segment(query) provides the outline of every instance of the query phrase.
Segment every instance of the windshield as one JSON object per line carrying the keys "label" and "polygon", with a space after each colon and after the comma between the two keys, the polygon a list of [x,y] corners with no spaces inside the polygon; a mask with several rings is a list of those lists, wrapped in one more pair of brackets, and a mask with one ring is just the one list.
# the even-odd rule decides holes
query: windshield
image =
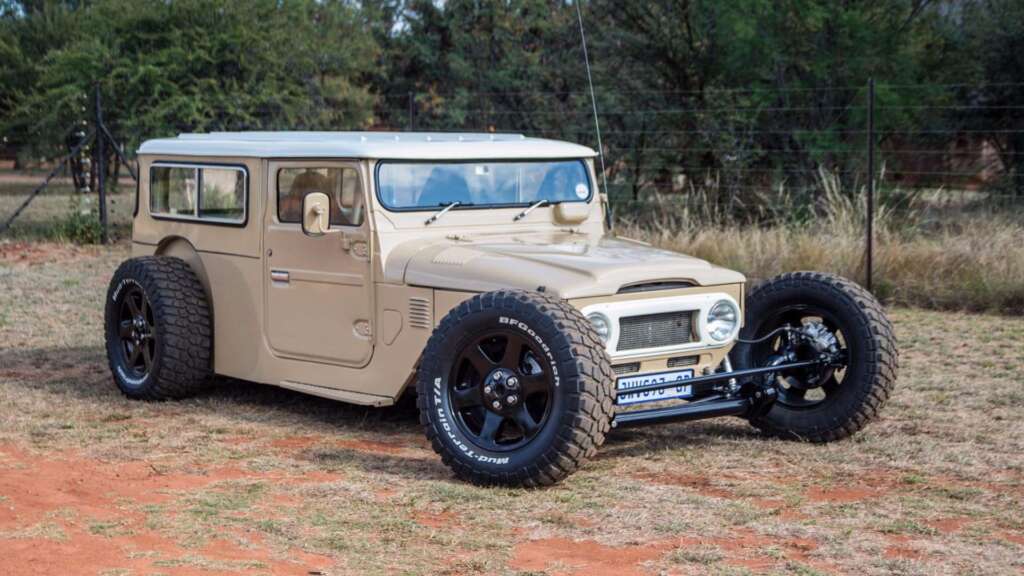
{"label": "windshield", "polygon": [[587,202],[591,196],[591,188],[585,164],[580,160],[558,161],[505,162],[500,161],[416,163],[400,162],[381,162],[378,168],[377,182],[380,201],[388,208],[402,210],[434,210],[457,201],[460,206],[527,206],[542,199],[552,204],[562,202]]}

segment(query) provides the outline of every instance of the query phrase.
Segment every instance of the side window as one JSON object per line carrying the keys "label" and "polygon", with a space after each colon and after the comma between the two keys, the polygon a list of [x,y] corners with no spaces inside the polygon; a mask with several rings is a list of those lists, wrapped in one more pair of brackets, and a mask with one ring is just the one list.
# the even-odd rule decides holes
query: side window
{"label": "side window", "polygon": [[247,180],[245,172],[242,168],[158,165],[150,167],[150,213],[158,217],[207,220],[212,222],[243,223],[246,217]]}
{"label": "side window", "polygon": [[174,216],[179,215],[194,216],[198,186],[198,169],[194,168],[159,166],[153,166],[151,170],[150,189],[151,213]]}
{"label": "side window", "polygon": [[300,223],[302,214],[302,205],[305,195],[314,192],[323,192],[331,198],[330,213],[330,225],[335,226],[361,226],[363,219],[363,195],[358,172],[352,168],[282,168],[277,171],[277,210],[278,220],[283,223]]}
{"label": "side window", "polygon": [[200,202],[198,214],[201,219],[211,218],[225,220],[240,221],[244,219],[245,203],[245,181],[243,172],[232,169],[210,168],[202,168],[201,173],[201,185]]}

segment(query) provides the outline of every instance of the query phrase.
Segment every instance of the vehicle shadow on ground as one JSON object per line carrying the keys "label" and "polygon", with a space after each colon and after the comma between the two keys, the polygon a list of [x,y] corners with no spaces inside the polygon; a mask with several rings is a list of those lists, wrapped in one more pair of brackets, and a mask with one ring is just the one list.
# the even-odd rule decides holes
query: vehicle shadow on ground
{"label": "vehicle shadow on ground", "polygon": [[[377,408],[356,406],[280,388],[227,378],[218,378],[208,390],[189,400],[156,403],[132,401],[125,398],[112,383],[103,349],[95,346],[0,350],[0,385],[29,388],[66,399],[53,402],[54,407],[76,400],[109,405],[112,412],[131,413],[133,409],[163,412],[173,416],[189,413],[199,416],[210,413],[242,424],[255,423],[297,430],[295,434],[370,434],[385,445],[380,451],[340,448],[305,450],[303,457],[328,465],[351,464],[370,472],[384,472],[419,478],[450,478],[450,473],[437,460],[403,456],[400,450],[388,450],[386,445],[427,447],[418,418],[418,412],[410,396],[394,406]],[[603,460],[634,456],[639,453],[691,447],[700,448],[714,442],[753,440],[758,434],[737,418],[611,431],[597,456]]]}
{"label": "vehicle shadow on ground", "polygon": [[[371,422],[406,422],[411,430],[416,421],[414,406],[404,401],[397,406],[374,408],[352,405],[271,386],[227,378],[217,377],[208,389],[187,400],[164,402],[137,402],[128,400],[121,394],[112,381],[104,352],[99,347],[56,347],[52,348],[0,350],[0,381],[13,381],[23,386],[81,400],[108,400],[112,403],[154,407],[186,406],[198,410],[216,410],[218,414],[232,416],[244,420],[257,419],[262,422],[292,424],[296,418],[306,422],[357,428]],[[238,405],[239,411],[225,410],[225,403]],[[252,408],[264,408],[266,412],[253,413]],[[282,422],[273,422],[282,417]]]}

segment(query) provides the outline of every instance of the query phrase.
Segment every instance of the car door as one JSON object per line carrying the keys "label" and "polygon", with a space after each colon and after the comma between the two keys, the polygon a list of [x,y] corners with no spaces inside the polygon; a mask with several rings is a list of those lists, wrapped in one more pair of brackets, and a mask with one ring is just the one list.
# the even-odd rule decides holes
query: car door
{"label": "car door", "polygon": [[[322,161],[269,161],[268,184],[269,200],[265,223],[266,336],[273,353],[281,357],[350,366],[365,366],[372,354],[372,294],[370,260],[370,237],[366,214],[365,183],[359,165],[354,162]],[[331,200],[329,234],[317,237],[304,235],[301,226],[302,198],[312,192],[325,192]]]}

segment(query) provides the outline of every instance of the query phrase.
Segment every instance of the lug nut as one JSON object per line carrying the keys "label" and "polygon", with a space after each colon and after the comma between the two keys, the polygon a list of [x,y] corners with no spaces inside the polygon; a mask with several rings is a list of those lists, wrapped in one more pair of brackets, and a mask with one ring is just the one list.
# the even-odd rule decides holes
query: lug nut
{"label": "lug nut", "polygon": [[500,409],[501,405],[502,404],[498,401],[496,400],[492,402],[492,407],[495,409]]}
{"label": "lug nut", "polygon": [[500,383],[504,378],[504,376],[503,372],[499,371],[493,375],[493,380]]}
{"label": "lug nut", "polygon": [[516,388],[518,385],[518,379],[515,377],[510,377],[506,383],[507,387],[512,388]]}
{"label": "lug nut", "polygon": [[492,390],[491,386],[485,386],[484,389],[484,393],[489,394],[493,391]]}
{"label": "lug nut", "polygon": [[517,396],[511,395],[506,398],[507,403],[510,404],[515,404],[517,400]]}

